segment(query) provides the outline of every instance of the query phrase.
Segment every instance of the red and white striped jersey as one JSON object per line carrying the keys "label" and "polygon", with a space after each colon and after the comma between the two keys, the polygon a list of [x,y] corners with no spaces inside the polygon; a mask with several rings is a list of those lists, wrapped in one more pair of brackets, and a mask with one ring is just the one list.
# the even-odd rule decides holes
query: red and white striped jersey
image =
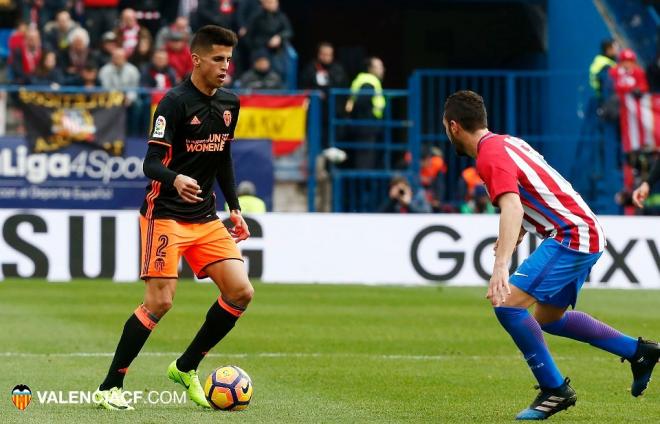
{"label": "red and white striped jersey", "polygon": [[544,238],[553,238],[563,245],[577,251],[588,253],[603,252],[605,245],[605,234],[595,215],[581,197],[565,179],[546,162],[544,158],[524,141],[515,137],[488,132],[478,143],[477,170],[485,184],[492,202],[496,204],[497,200],[502,194],[510,192],[519,194],[524,211],[523,226],[528,232],[537,234]]}

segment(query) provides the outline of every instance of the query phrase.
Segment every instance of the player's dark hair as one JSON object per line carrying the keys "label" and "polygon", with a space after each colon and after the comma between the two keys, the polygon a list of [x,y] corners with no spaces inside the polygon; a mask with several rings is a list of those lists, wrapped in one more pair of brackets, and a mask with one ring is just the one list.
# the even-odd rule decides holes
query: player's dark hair
{"label": "player's dark hair", "polygon": [[601,54],[605,55],[610,48],[612,48],[615,42],[613,39],[606,39],[601,42]]}
{"label": "player's dark hair", "polygon": [[483,99],[480,95],[472,91],[466,90],[462,90],[450,95],[447,99],[444,108],[444,116],[448,123],[453,120],[461,125],[467,132],[473,132],[487,127],[487,114]]}
{"label": "player's dark hair", "polygon": [[213,45],[218,45],[230,47],[235,47],[238,41],[236,34],[231,30],[215,25],[206,25],[199,29],[193,36],[191,42],[191,52],[197,53],[211,49]]}

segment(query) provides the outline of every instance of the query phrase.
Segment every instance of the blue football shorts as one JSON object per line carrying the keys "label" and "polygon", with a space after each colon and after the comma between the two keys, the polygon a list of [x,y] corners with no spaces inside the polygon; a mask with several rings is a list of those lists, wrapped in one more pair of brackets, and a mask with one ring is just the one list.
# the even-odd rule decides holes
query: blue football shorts
{"label": "blue football shorts", "polygon": [[561,307],[575,306],[578,294],[589,274],[593,266],[603,253],[585,253],[573,250],[561,244],[552,238],[547,238],[539,246],[518,268],[510,277],[510,283],[532,296],[540,303]]}

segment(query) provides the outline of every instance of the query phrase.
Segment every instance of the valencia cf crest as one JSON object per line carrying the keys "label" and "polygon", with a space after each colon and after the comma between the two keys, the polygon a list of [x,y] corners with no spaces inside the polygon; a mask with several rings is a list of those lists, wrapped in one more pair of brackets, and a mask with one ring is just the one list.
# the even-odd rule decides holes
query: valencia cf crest
{"label": "valencia cf crest", "polygon": [[223,119],[226,126],[229,127],[231,123],[232,119],[232,114],[230,110],[225,110],[223,113]]}
{"label": "valencia cf crest", "polygon": [[25,410],[29,404],[32,397],[32,393],[29,387],[25,385],[16,385],[12,391],[12,401],[16,407],[20,410]]}

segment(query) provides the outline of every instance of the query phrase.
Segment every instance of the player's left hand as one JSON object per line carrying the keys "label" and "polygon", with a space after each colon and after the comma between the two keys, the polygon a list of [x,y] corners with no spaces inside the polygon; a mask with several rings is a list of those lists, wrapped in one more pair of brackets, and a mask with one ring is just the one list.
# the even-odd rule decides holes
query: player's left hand
{"label": "player's left hand", "polygon": [[508,281],[510,275],[506,266],[495,266],[489,284],[488,292],[486,297],[490,300],[492,305],[496,307],[499,306],[506,301],[507,296],[511,294],[511,290]]}
{"label": "player's left hand", "polygon": [[232,210],[230,213],[230,220],[234,223],[234,227],[231,229],[229,231],[233,238],[236,243],[245,240],[250,237],[250,233],[246,222],[242,216],[240,210]]}

